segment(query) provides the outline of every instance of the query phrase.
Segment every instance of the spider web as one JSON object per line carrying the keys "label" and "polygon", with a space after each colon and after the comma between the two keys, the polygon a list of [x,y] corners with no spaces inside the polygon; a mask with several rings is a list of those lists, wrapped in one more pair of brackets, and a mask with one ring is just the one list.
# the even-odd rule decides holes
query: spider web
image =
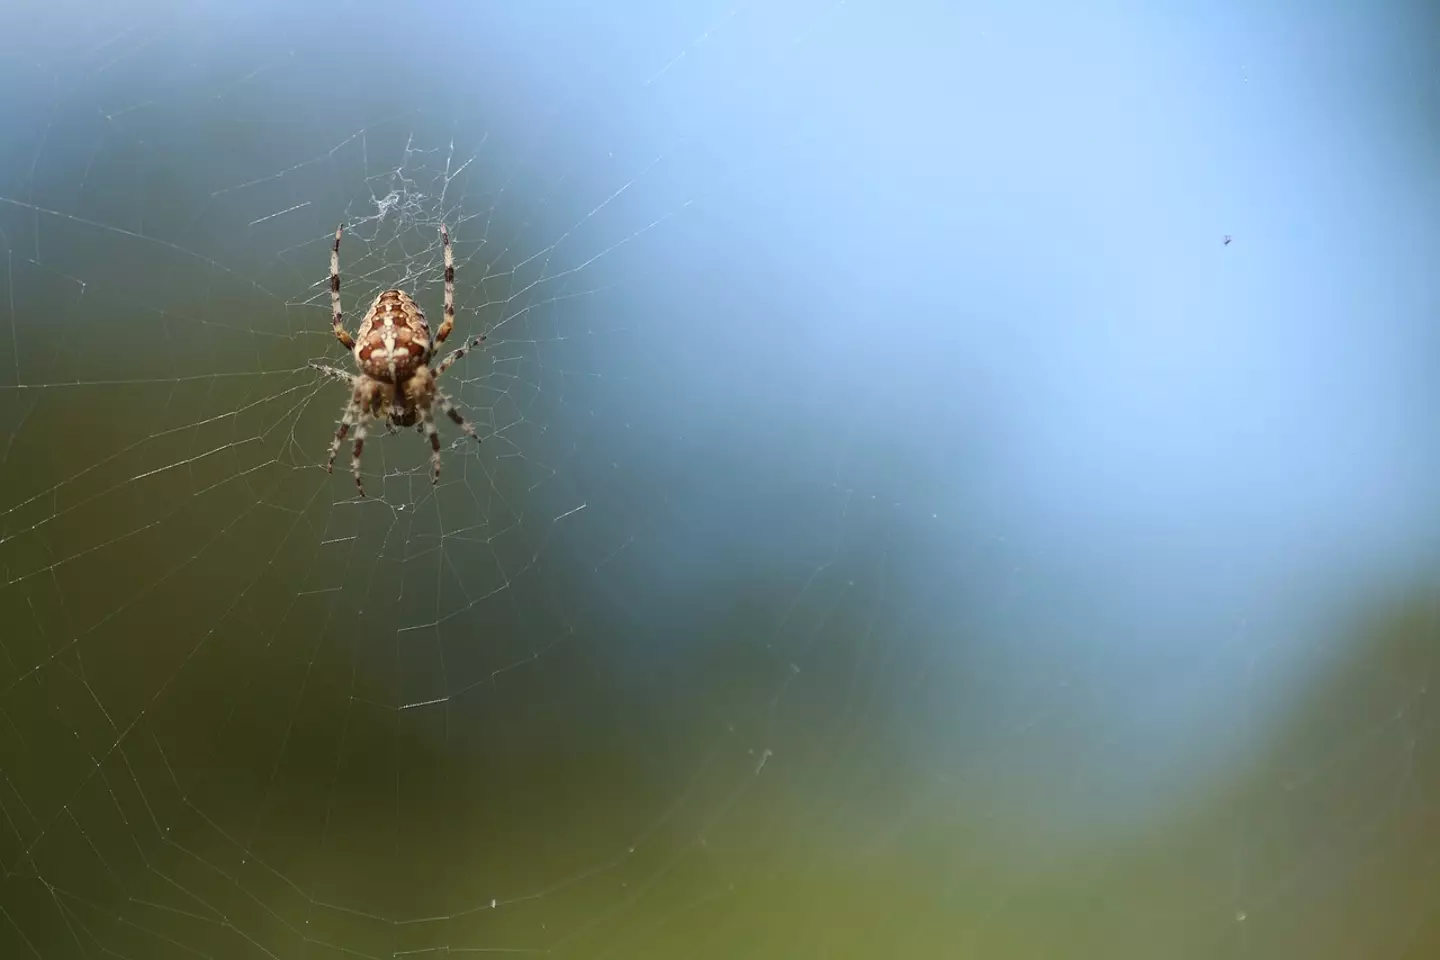
{"label": "spider web", "polygon": [[[93,15],[50,6],[4,64],[6,142],[0,170],[0,950],[5,957],[379,957],[484,953],[598,957],[925,956],[1422,957],[1434,943],[1435,823],[1433,544],[1402,534],[1433,518],[1433,484],[1391,485],[1383,518],[1319,494],[1304,506],[1348,513],[1343,558],[1300,569],[1294,551],[1321,551],[1273,501],[1268,522],[1199,531],[1104,467],[1068,461],[1033,399],[1102,413],[1058,432],[1114,445],[1106,378],[1069,365],[1074,331],[1021,317],[1061,309],[1027,286],[1003,321],[976,316],[951,278],[957,259],[1012,269],[945,228],[896,254],[876,240],[911,197],[846,154],[852,120],[888,89],[882,70],[858,69],[876,43],[912,54],[916,90],[963,45],[976,83],[1027,48],[989,12],[918,36],[877,11],[827,1],[693,12],[481,14],[425,8],[386,28],[445,41],[379,43],[383,11],[329,10],[322,43],[310,13],[223,9]],[[349,366],[329,327],[328,249],[340,221],[342,298],[350,331],[380,289],[411,290],[434,323],[441,301],[441,223],[455,241],[457,324],[448,346],[487,335],[443,380],[482,445],[442,421],[442,478],[433,486],[423,437],[373,429],[364,460],[367,499],[323,466],[346,390],[312,365]],[[1262,295],[1253,279],[1207,265],[1206,330]],[[802,203],[830,167],[874,194]],[[1158,389],[1156,367],[1117,362],[1137,393]],[[925,208],[959,204],[947,177],[926,184]],[[1056,279],[1073,295],[1104,296],[1089,277]],[[1059,461],[1067,478],[1060,494],[1034,480]],[[1374,422],[1409,425],[1398,402]],[[910,319],[940,306],[944,325]]]}

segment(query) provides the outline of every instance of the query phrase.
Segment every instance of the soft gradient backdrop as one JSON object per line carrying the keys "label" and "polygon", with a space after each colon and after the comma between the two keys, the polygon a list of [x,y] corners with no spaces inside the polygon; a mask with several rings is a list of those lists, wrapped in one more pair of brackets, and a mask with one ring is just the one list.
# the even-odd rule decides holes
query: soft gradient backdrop
{"label": "soft gradient backdrop", "polygon": [[[1420,6],[1313,3],[412,3],[23,3],[0,11],[0,956],[318,959],[517,952],[567,958],[1214,958],[1419,960],[1440,950],[1440,711],[1440,402],[1439,26]],[[308,365],[348,363],[329,331],[328,242],[343,221],[342,297],[352,331],[377,291],[403,285],[439,318],[441,221],[456,239],[459,342],[489,334],[445,379],[485,441],[477,448],[444,421],[444,476],[432,488],[423,437],[378,435],[366,448],[367,501],[322,466],[346,390]]]}

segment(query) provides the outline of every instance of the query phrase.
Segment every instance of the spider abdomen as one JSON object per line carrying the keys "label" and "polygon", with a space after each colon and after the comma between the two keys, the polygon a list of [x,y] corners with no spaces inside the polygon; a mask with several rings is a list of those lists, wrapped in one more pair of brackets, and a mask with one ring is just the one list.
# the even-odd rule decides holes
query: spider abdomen
{"label": "spider abdomen", "polygon": [[387,290],[379,294],[362,321],[357,334],[354,355],[359,368],[366,376],[388,383],[404,383],[427,361],[431,345],[430,333],[423,311],[405,292],[397,290]]}

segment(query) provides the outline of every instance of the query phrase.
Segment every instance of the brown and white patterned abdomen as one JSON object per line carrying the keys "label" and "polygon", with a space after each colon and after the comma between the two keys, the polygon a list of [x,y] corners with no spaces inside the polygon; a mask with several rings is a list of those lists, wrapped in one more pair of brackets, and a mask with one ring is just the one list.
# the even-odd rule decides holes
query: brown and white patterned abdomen
{"label": "brown and white patterned abdomen", "polygon": [[358,366],[363,374],[380,381],[394,384],[406,382],[427,360],[431,346],[430,333],[423,311],[406,293],[398,290],[386,290],[377,297],[359,327],[354,354]]}

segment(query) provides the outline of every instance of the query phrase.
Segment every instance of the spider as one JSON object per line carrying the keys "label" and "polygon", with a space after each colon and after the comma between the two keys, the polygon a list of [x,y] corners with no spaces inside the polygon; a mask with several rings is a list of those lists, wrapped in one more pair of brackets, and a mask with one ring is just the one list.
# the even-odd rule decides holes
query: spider
{"label": "spider", "polygon": [[330,260],[330,283],[334,335],[353,356],[360,373],[353,375],[328,366],[312,364],[319,371],[350,384],[351,395],[329,449],[326,473],[332,473],[337,454],[352,426],[356,429],[350,466],[360,497],[366,496],[359,466],[370,419],[386,420],[390,432],[412,425],[429,437],[431,449],[432,483],[439,483],[441,446],[433,409],[436,405],[471,438],[481,442],[474,428],[460,414],[436,381],[449,367],[486,338],[480,334],[430,367],[437,346],[446,340],[454,325],[454,259],[447,228],[439,226],[444,256],[444,320],[432,339],[423,310],[407,293],[397,289],[381,291],[365,314],[354,337],[343,327],[340,295],[339,250],[344,224],[336,229]]}

